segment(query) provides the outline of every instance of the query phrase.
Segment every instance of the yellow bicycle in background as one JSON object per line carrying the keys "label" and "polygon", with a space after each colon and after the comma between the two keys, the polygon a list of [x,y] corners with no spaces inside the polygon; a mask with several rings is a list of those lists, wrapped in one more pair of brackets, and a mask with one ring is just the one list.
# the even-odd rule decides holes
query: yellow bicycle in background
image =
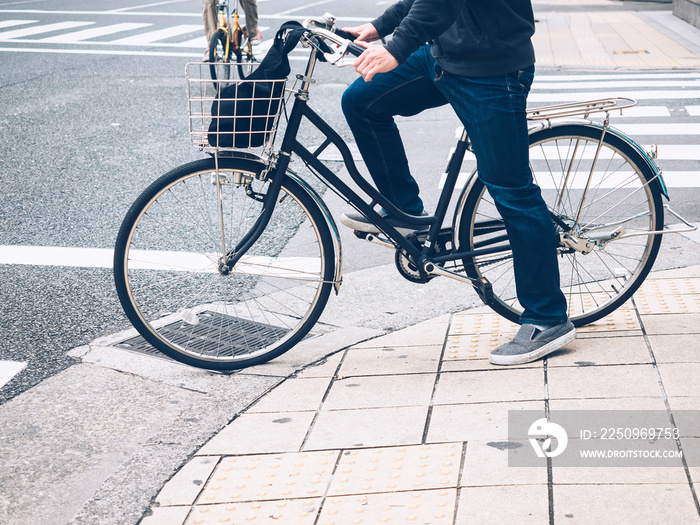
{"label": "yellow bicycle in background", "polygon": [[229,8],[229,0],[219,0],[217,4],[217,16],[218,26],[210,41],[209,51],[210,73],[212,80],[224,81],[231,78],[231,63],[234,57],[238,71],[239,78],[243,78],[251,72],[255,60],[252,50],[252,45],[244,27],[239,24],[239,1],[235,0],[234,8],[231,14]]}

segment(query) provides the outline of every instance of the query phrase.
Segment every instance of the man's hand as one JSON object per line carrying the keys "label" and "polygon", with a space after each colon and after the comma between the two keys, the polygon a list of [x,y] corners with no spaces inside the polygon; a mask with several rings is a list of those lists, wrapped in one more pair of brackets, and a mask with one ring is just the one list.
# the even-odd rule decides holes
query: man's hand
{"label": "man's hand", "polygon": [[[399,64],[392,54],[388,52],[384,46],[378,45],[368,46],[366,51],[355,61],[354,65],[355,69],[363,78],[367,82],[371,81],[375,74],[390,71],[398,66]],[[361,46],[365,43],[357,41]]]}
{"label": "man's hand", "polygon": [[367,23],[360,26],[353,27],[347,28],[342,28],[343,30],[352,34],[360,41],[370,43],[379,40],[379,35],[375,27],[371,23]]}

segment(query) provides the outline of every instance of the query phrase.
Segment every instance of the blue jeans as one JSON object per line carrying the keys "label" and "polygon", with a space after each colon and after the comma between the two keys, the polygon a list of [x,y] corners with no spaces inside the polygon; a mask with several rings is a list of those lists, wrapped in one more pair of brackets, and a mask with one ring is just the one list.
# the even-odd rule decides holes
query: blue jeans
{"label": "blue jeans", "polygon": [[567,320],[566,300],[559,287],[559,271],[556,256],[556,239],[552,221],[538,186],[534,184],[529,164],[529,145],[526,116],[526,100],[534,75],[534,66],[502,76],[473,78],[455,75],[440,69],[427,45],[414,53],[400,66],[389,72],[376,75],[370,83],[358,78],[345,92],[342,99],[343,111],[375,184],[382,194],[405,212],[418,216],[424,209],[416,180],[411,176],[403,144],[393,117],[397,115],[411,116],[429,108],[450,104],[468,132],[477,160],[479,176],[487,187],[505,223],[513,253],[517,294],[524,311],[519,322],[554,326]]}

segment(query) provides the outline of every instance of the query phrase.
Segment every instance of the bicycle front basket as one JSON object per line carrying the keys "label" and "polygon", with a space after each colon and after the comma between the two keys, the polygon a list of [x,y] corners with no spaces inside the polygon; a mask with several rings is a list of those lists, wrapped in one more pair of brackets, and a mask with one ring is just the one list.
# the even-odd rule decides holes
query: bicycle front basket
{"label": "bicycle front basket", "polygon": [[221,82],[200,77],[195,83],[189,77],[190,130],[194,143],[203,149],[247,149],[267,146],[273,139],[278,119],[282,109],[286,80],[240,80]]}

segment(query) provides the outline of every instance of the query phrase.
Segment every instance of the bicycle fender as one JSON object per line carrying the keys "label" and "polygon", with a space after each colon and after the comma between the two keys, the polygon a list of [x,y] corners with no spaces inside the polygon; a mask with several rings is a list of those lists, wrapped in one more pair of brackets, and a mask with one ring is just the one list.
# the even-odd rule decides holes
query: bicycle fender
{"label": "bicycle fender", "polygon": [[341,240],[338,228],[330,211],[325,203],[315,190],[303,179],[293,173],[288,171],[286,175],[300,186],[314,201],[318,206],[322,213],[330,230],[334,246],[335,256],[335,271],[333,284],[337,296],[339,289],[342,282],[342,249]]}

